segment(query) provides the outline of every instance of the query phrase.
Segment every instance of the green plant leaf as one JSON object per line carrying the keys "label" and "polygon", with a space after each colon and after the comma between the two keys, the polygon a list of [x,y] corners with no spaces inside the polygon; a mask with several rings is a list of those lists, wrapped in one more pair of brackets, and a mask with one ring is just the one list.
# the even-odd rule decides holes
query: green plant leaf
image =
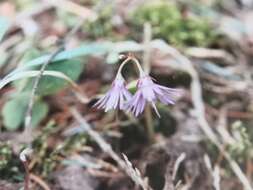
{"label": "green plant leaf", "polygon": [[[81,73],[83,69],[83,64],[78,60],[64,60],[66,61],[61,61],[61,63],[57,62],[54,62],[49,65],[48,64],[47,70],[50,71],[55,71],[63,73],[65,75],[73,81],[77,80]],[[37,90],[37,94],[40,95],[48,95],[53,94],[57,92],[68,85],[69,84],[67,81],[51,76],[43,76],[40,81]],[[33,80],[29,79],[28,83],[26,85],[25,91],[30,91],[32,88],[33,84]]]}
{"label": "green plant leaf", "polygon": [[[102,42],[98,43],[88,43],[76,48],[68,50],[65,50],[57,54],[53,60],[50,62],[56,62],[61,63],[57,61],[60,61],[67,60],[78,57],[89,55],[95,55],[104,54],[110,51],[112,46],[112,43],[110,42]],[[11,73],[21,70],[24,70],[31,67],[40,65],[47,61],[50,57],[50,55],[44,55],[40,57],[39,57],[28,62],[23,66],[18,68]]]}
{"label": "green plant leaf", "polygon": [[49,109],[47,104],[45,102],[41,101],[36,101],[33,108],[32,115],[32,121],[31,119],[32,126],[36,127],[47,115]]}
{"label": "green plant leaf", "polygon": [[[67,60],[65,61],[61,61],[61,63],[57,62],[55,62],[49,65],[47,69],[50,70],[52,70],[64,73],[67,76],[74,81],[77,80],[81,73],[83,69],[83,64],[78,60]],[[41,79],[41,80],[38,87],[38,94],[46,95],[55,93],[63,88],[68,84],[67,81],[62,80],[51,76],[46,76]]]}
{"label": "green plant leaf", "polygon": [[[23,123],[27,107],[28,101],[28,94],[18,94],[20,95],[14,97],[5,103],[2,110],[3,123],[7,130],[14,130],[18,129],[21,125]],[[39,100],[37,100],[34,105],[32,113],[32,125],[35,126],[46,116],[48,112],[48,108],[47,104]]]}
{"label": "green plant leaf", "polygon": [[[0,80],[0,89],[1,89],[6,85],[9,83],[14,81],[20,79],[28,78],[37,76],[40,72],[41,71],[19,71],[21,72],[17,72],[15,75],[11,76],[7,76]],[[76,83],[67,76],[64,74],[60,72],[56,71],[44,71],[43,74],[44,75],[52,76],[58,78],[66,80],[69,83],[73,86],[76,86]]]}
{"label": "green plant leaf", "polygon": [[[36,58],[37,57],[39,57],[41,55],[39,51],[36,49],[30,49],[32,50],[28,50],[24,55],[21,60],[19,65],[24,65],[29,61]],[[28,78],[24,78],[26,79],[18,80],[14,81],[13,83],[15,87],[18,91],[22,91],[25,87],[26,86],[28,81],[31,79]],[[36,69],[34,66],[33,68],[29,68],[32,69]]]}
{"label": "green plant leaf", "polygon": [[9,130],[16,130],[21,124],[24,119],[24,117],[27,101],[27,97],[21,96],[18,97],[10,100],[5,103],[2,110],[2,114],[4,126]]}
{"label": "green plant leaf", "polygon": [[1,56],[0,61],[0,68],[8,62],[6,62],[8,58],[8,53],[6,51],[0,50],[0,58]]}

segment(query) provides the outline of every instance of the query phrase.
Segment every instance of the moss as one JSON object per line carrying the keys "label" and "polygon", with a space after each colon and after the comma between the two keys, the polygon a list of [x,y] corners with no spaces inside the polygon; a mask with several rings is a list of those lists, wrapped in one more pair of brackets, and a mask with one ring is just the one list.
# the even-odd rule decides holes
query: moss
{"label": "moss", "polygon": [[235,140],[233,143],[228,145],[228,150],[231,156],[239,162],[241,163],[245,163],[245,161],[253,156],[252,148],[252,142],[250,141],[250,137],[244,123],[238,120],[233,123],[232,124],[232,131],[231,131]]}
{"label": "moss", "polygon": [[105,6],[100,12],[96,20],[92,21],[87,21],[84,26],[84,33],[85,31],[88,35],[88,37],[93,39],[100,38],[111,37],[112,39],[114,32],[114,28],[112,22],[111,23],[112,17],[112,7],[108,6]]}
{"label": "moss", "polygon": [[57,166],[61,163],[61,160],[65,157],[67,157],[75,152],[81,151],[84,145],[86,144],[87,140],[87,135],[84,133],[75,134],[75,135],[68,137],[62,141],[58,139],[55,149],[50,144],[57,134],[59,133],[60,127],[58,126],[52,121],[42,130],[41,135],[38,136],[33,142],[33,159],[36,160],[35,166],[34,166],[33,170],[37,172],[40,175],[44,177],[48,176],[51,172],[55,170]]}
{"label": "moss", "polygon": [[0,142],[0,178],[3,180],[5,180],[17,182],[23,181],[23,176],[24,172],[23,171],[23,167],[18,157],[14,155],[13,150],[12,152],[11,144],[8,142]]}
{"label": "moss", "polygon": [[149,22],[152,26],[152,31],[155,38],[161,38],[165,40],[170,43],[179,47],[190,46],[208,46],[215,40],[217,36],[207,20],[202,18],[196,17],[190,17],[184,16],[176,5],[161,1],[162,2],[151,3],[141,7],[135,11],[132,17],[132,21],[137,28],[142,27],[145,22]]}
{"label": "moss", "polygon": [[8,143],[0,142],[0,171],[8,166],[9,160],[10,160],[12,155],[12,151],[10,145]]}

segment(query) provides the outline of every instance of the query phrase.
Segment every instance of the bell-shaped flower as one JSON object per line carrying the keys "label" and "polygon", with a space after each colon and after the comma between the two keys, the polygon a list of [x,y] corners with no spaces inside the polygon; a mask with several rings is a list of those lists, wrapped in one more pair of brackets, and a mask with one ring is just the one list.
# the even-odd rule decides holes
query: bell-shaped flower
{"label": "bell-shaped flower", "polygon": [[155,111],[158,116],[160,117],[160,115],[157,109],[155,104],[158,100],[164,104],[168,105],[169,104],[174,104],[177,97],[181,94],[181,90],[177,89],[170,88],[154,83],[150,76],[146,75],[141,77],[138,81],[137,86],[137,90],[133,97],[132,96],[131,100],[126,103],[125,108],[127,110],[132,112],[136,117],[144,111],[145,106],[147,102],[151,104]]}
{"label": "bell-shaped flower", "polygon": [[109,110],[114,109],[118,109],[118,108],[122,110],[124,107],[125,102],[131,99],[131,93],[126,89],[125,84],[123,77],[116,77],[111,86],[111,88],[102,98],[98,100],[94,106],[95,106],[99,109],[104,109],[106,113]]}

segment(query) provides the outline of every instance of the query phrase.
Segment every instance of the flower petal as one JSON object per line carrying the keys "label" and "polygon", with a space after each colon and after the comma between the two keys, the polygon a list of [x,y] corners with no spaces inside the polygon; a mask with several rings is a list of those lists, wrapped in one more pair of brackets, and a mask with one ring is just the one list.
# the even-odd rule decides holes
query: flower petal
{"label": "flower petal", "polygon": [[146,102],[144,98],[140,98],[140,99],[138,103],[138,107],[135,114],[137,116],[143,112],[144,110],[144,109]]}
{"label": "flower petal", "polygon": [[161,117],[154,102],[151,102],[151,104],[156,113],[159,118]]}
{"label": "flower petal", "polygon": [[105,106],[106,103],[109,97],[109,93],[106,93],[103,97],[96,102],[93,107],[98,107],[96,108],[100,109]]}
{"label": "flower petal", "polygon": [[118,107],[121,109],[123,109],[123,107],[125,99],[130,99],[131,97],[131,93],[125,88],[124,84],[124,80],[120,79],[115,79],[111,86],[111,88],[101,99],[96,102],[94,106],[95,106],[99,109],[105,109],[105,113],[106,112],[111,109],[117,109]]}

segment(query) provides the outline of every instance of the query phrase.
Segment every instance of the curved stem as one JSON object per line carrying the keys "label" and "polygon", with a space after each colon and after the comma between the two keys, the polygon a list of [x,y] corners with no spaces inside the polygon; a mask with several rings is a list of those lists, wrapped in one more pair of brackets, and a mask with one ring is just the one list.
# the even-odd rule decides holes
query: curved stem
{"label": "curved stem", "polygon": [[120,66],[117,73],[116,78],[118,79],[122,79],[122,75],[121,72],[123,68],[126,64],[127,63],[130,61],[133,61],[136,65],[138,69],[139,73],[139,76],[140,78],[145,76],[146,75],[141,66],[139,62],[136,58],[132,56],[128,56],[127,59],[124,60]]}
{"label": "curved stem", "polygon": [[120,66],[117,73],[116,78],[118,79],[122,79],[122,75],[121,72],[124,66],[125,64],[126,66],[126,63],[130,60],[132,59],[130,57],[126,57],[128,58],[124,60]]}
{"label": "curved stem", "polygon": [[30,176],[29,169],[27,161],[24,161],[23,163],[25,170],[25,175],[24,186],[24,190],[29,190],[29,186]]}
{"label": "curved stem", "polygon": [[140,62],[138,61],[139,60],[134,57],[131,57],[131,60],[134,61],[137,66],[137,67],[139,71],[139,76],[140,78],[145,76],[146,75],[140,64]]}

